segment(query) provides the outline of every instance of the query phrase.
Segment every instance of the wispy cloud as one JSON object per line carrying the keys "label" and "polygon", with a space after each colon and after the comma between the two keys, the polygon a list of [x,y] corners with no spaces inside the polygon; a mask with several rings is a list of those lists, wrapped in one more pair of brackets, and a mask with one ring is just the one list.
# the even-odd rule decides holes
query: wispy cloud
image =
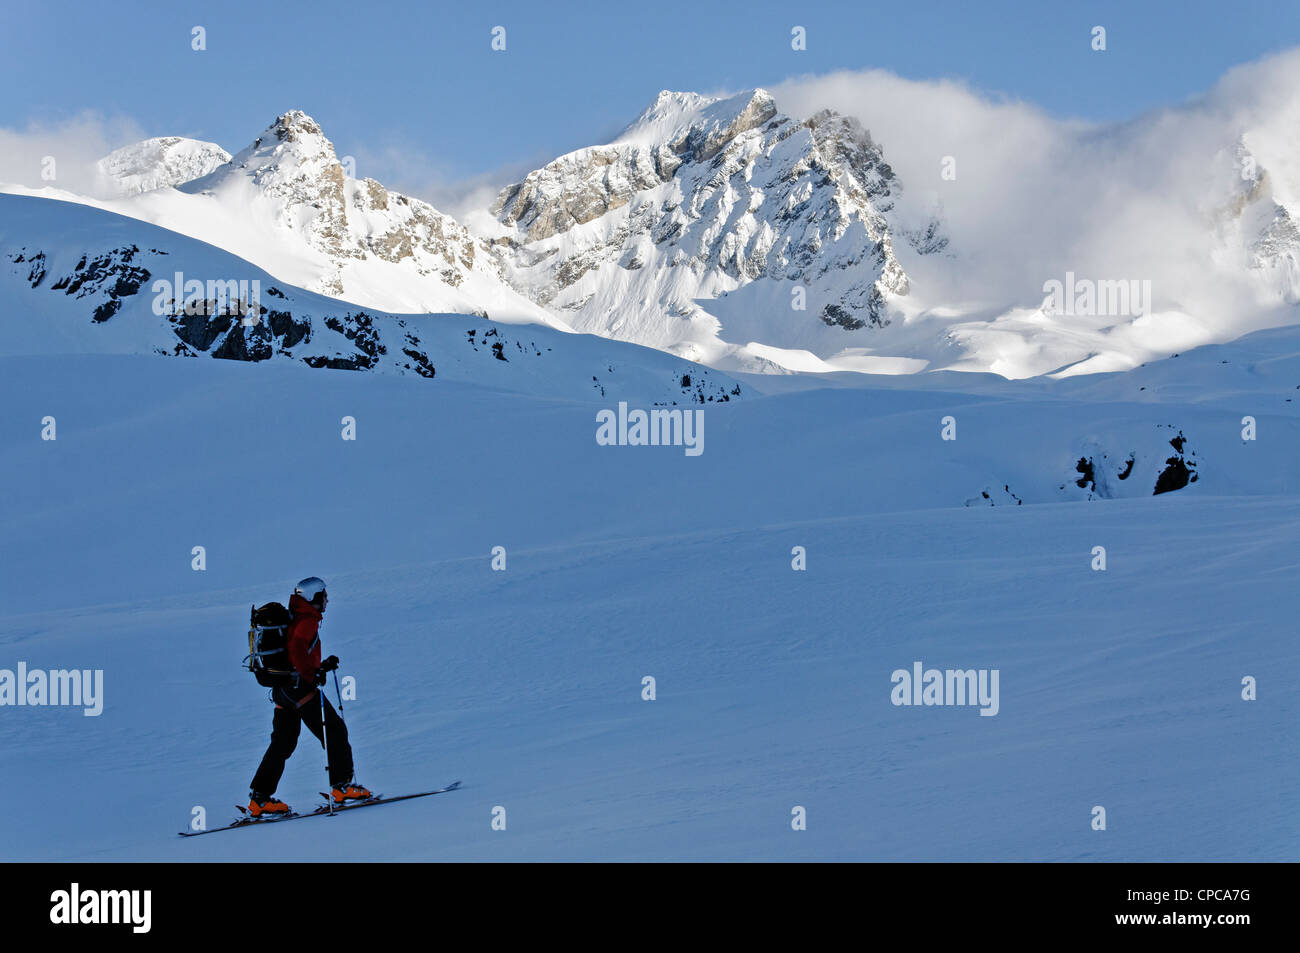
{"label": "wispy cloud", "polygon": [[105,117],[88,112],[62,121],[33,122],[20,129],[0,128],[0,182],[39,188],[48,186],[88,195],[102,194],[104,186],[96,171],[96,160],[122,146],[148,137],[133,119],[121,117]]}
{"label": "wispy cloud", "polygon": [[[1213,89],[1193,101],[1124,122],[1104,125],[1054,117],[1029,104],[990,96],[953,81],[911,81],[878,70],[795,78],[771,89],[783,111],[802,117],[826,107],[857,117],[869,129],[904,184],[899,209],[916,219],[941,208],[956,259],[918,265],[935,299],[1037,303],[1042,282],[1068,270],[1101,278],[1151,278],[1158,306],[1177,307],[1196,299],[1202,308],[1232,295],[1209,266],[1221,249],[1218,232],[1227,206],[1242,187],[1236,147],[1242,136],[1269,175],[1273,196],[1286,203],[1300,195],[1300,163],[1296,131],[1300,126],[1300,49],[1229,71]],[[956,178],[947,182],[941,175],[946,156],[955,164]]]}

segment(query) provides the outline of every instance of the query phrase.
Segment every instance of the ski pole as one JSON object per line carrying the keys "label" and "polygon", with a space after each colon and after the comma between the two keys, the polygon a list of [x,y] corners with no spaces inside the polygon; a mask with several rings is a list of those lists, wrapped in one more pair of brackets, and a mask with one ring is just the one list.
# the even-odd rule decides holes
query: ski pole
{"label": "ski pole", "polygon": [[[328,741],[328,733],[324,694],[319,686],[317,689],[320,699],[322,726],[322,739],[325,750],[327,761],[327,785],[333,780],[329,777],[330,771]],[[328,806],[329,814],[333,817],[334,811],[334,799],[331,793],[328,797]]]}

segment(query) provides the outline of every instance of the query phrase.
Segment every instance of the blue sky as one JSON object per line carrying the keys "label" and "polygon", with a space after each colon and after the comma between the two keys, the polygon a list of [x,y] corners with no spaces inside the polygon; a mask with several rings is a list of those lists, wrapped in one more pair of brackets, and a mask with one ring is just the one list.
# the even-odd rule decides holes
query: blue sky
{"label": "blue sky", "polygon": [[[12,11],[0,45],[0,81],[9,92],[0,108],[0,126],[13,129],[90,114],[134,120],[146,135],[177,134],[209,139],[237,151],[282,111],[301,107],[319,120],[342,154],[364,155],[372,167],[358,170],[394,184],[465,180],[507,167],[529,168],[569,149],[603,140],[633,118],[659,89],[735,90],[833,70],[880,68],[913,79],[958,79],[985,93],[1028,101],[1057,116],[1116,120],[1184,100],[1209,87],[1227,68],[1300,43],[1300,5],[1291,0],[1239,0],[1230,6],[1206,2],[1017,2],[686,3],[661,0],[643,4],[429,3],[183,3],[119,5],[81,2],[29,5],[18,24]],[[1089,31],[1097,23],[1108,28],[1108,52],[1091,51]],[[790,29],[797,24],[807,28],[808,50],[790,49]],[[490,50],[490,29],[499,24],[507,29],[505,53]],[[207,51],[190,50],[192,26],[207,28]]]}

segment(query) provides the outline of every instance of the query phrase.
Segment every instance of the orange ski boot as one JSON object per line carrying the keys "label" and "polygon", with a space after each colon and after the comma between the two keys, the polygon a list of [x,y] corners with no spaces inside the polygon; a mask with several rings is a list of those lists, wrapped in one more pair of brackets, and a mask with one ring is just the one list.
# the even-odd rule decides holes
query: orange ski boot
{"label": "orange ski boot", "polygon": [[345,784],[334,786],[331,792],[331,796],[336,806],[349,801],[362,801],[372,797],[371,791],[363,786],[353,782],[349,782]]}
{"label": "orange ski boot", "polygon": [[249,815],[254,818],[264,816],[287,814],[291,813],[289,806],[274,797],[260,795],[254,792],[250,796],[250,803],[247,810]]}

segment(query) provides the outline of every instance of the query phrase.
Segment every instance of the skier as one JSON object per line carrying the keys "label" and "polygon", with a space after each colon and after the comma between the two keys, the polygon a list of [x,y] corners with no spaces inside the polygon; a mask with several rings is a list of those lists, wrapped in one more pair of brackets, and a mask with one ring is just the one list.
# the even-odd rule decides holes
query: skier
{"label": "skier", "polygon": [[327,674],[337,668],[339,659],[332,655],[322,662],[318,630],[328,599],[324,581],[315,576],[298,582],[288,607],[292,617],[287,633],[287,654],[295,672],[284,685],[272,688],[271,697],[275,704],[271,740],[251,784],[249,815],[254,817],[290,813],[289,806],[273,797],[283,772],[286,761],[295,749],[303,722],[323,745],[328,740],[327,758],[332,789],[330,796],[336,804],[369,798],[372,792],[353,780],[353,759],[345,724],[318,687],[325,685]]}

